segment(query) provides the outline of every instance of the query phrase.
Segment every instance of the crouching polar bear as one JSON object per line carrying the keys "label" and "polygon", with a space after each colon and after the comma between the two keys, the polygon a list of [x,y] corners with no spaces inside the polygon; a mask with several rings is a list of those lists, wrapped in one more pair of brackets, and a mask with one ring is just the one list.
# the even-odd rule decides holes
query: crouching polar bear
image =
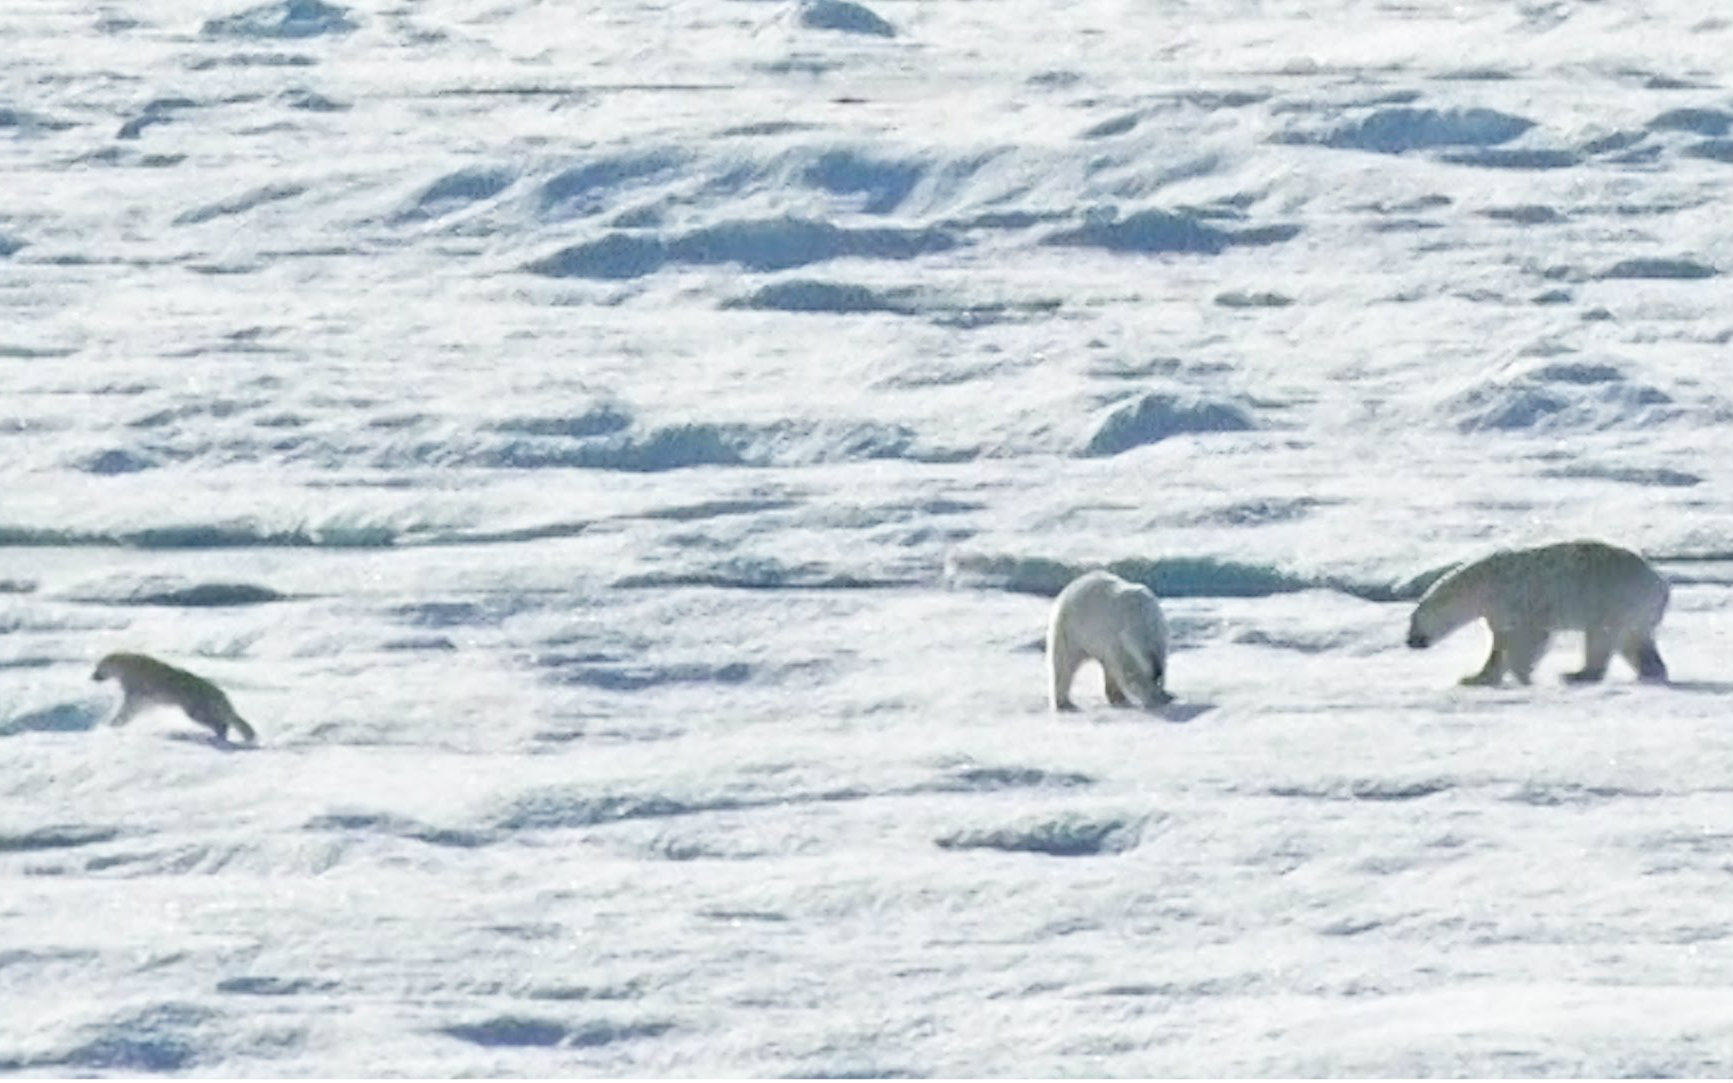
{"label": "crouching polar bear", "polygon": [[159,706],[178,707],[192,720],[211,729],[220,741],[227,741],[231,728],[245,741],[251,743],[256,740],[255,731],[238,713],[225,693],[213,683],[190,672],[141,654],[120,652],[103,656],[92,674],[92,681],[118,679],[123,693],[122,703],[108,724],[115,726],[123,725],[138,713]]}
{"label": "crouching polar bear", "polygon": [[1069,693],[1078,667],[1087,659],[1095,659],[1104,669],[1106,698],[1115,706],[1127,706],[1130,698],[1151,709],[1173,701],[1165,689],[1168,631],[1158,600],[1151,590],[1099,569],[1077,577],[1060,592],[1053,606],[1047,637],[1052,709],[1059,711],[1076,710]]}
{"label": "crouching polar bear", "polygon": [[1428,588],[1413,611],[1407,642],[1410,648],[1426,648],[1465,624],[1484,617],[1492,632],[1492,650],[1482,670],[1462,680],[1467,685],[1498,685],[1507,671],[1526,684],[1553,631],[1579,630],[1585,633],[1585,660],[1582,669],[1565,675],[1568,682],[1600,681],[1615,650],[1647,681],[1667,681],[1667,670],[1653,639],[1668,603],[1669,585],[1639,554],[1589,539],[1524,549],[1502,550],[1455,569]]}

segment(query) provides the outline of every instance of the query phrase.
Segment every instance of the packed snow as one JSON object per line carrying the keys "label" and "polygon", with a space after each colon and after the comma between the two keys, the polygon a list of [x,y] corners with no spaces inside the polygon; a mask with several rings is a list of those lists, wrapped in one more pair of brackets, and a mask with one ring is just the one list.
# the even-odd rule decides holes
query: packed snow
{"label": "packed snow", "polygon": [[[0,19],[0,1072],[202,1075],[1733,1075],[1733,379],[1733,19],[1693,0],[1570,2],[747,0],[650,3],[33,0]],[[1592,536],[1644,552],[1673,584],[1659,642],[1674,681],[1565,686],[1581,637],[1560,636],[1532,686],[1458,687],[1487,651],[1478,627],[1421,653],[1403,645],[1412,602],[1443,570],[1496,548]],[[1070,716],[1048,710],[1042,639],[1053,594],[1097,565],[1153,587],[1173,634],[1165,710],[1111,710],[1086,666]],[[141,650],[216,680],[261,734],[257,747],[226,747],[172,709],[109,728],[118,693],[89,675],[108,650]]]}

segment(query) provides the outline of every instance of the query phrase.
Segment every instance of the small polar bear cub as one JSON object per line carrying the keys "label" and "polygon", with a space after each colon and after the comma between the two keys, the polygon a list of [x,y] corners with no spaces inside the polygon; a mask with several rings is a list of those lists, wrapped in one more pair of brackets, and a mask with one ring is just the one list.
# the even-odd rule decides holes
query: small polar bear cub
{"label": "small polar bear cub", "polygon": [[133,653],[111,653],[101,659],[92,675],[94,681],[118,679],[124,699],[109,724],[119,727],[139,713],[157,706],[178,707],[191,719],[213,730],[219,740],[226,741],[231,727],[245,742],[256,741],[255,731],[237,712],[224,692],[208,680],[145,655]]}
{"label": "small polar bear cub", "polygon": [[1484,617],[1492,632],[1492,650],[1482,670],[1461,680],[1464,685],[1498,685],[1507,671],[1526,685],[1553,632],[1576,629],[1585,633],[1585,660],[1582,669],[1565,675],[1568,682],[1599,682],[1614,651],[1626,659],[1644,681],[1666,682],[1668,673],[1653,638],[1669,600],[1669,586],[1647,561],[1634,552],[1597,541],[1579,540],[1526,549],[1502,550],[1462,566],[1437,581],[1424,594],[1413,611],[1407,642],[1410,648],[1424,649],[1463,625]]}
{"label": "small polar bear cub", "polygon": [[1070,582],[1056,598],[1049,623],[1047,645],[1051,682],[1051,707],[1057,711],[1076,710],[1069,693],[1078,667],[1086,660],[1095,659],[1104,668],[1106,697],[1113,706],[1126,706],[1132,698],[1150,710],[1173,701],[1165,689],[1168,630],[1158,601],[1152,590],[1103,570],[1087,572]]}

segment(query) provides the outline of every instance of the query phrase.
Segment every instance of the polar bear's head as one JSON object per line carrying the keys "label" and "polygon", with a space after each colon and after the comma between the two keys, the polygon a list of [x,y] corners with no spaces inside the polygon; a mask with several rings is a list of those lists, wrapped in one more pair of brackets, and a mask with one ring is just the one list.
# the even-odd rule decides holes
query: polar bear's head
{"label": "polar bear's head", "polygon": [[1435,582],[1421,597],[1412,615],[1406,642],[1411,649],[1425,649],[1464,625],[1484,615],[1485,608],[1481,590],[1483,577],[1477,573],[1480,565],[1476,563],[1455,569]]}

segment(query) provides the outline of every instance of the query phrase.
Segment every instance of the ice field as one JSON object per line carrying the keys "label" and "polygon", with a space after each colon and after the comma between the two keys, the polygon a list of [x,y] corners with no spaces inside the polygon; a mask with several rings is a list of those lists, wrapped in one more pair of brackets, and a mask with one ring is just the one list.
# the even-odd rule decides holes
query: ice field
{"label": "ice field", "polygon": [[[20,0],[0,13],[0,1073],[34,1075],[1262,1076],[1266,1075],[1727,1076],[1733,1071],[1733,14],[1693,0],[1180,0],[771,2]],[[1532,686],[1458,687],[1486,656],[1479,626],[1422,652],[1403,645],[1413,600],[1442,570],[1492,549],[1592,536],[1644,552],[1673,586],[1659,641],[1674,681],[1566,686],[1582,637],[1560,635]],[[1069,716],[1048,711],[1042,639],[1053,594],[1098,564],[1154,587],[1174,634],[1165,711],[1110,710],[1088,666]],[[119,694],[89,674],[109,650],[146,651],[218,681],[261,734],[257,748],[225,748],[173,710],[108,728]]]}

